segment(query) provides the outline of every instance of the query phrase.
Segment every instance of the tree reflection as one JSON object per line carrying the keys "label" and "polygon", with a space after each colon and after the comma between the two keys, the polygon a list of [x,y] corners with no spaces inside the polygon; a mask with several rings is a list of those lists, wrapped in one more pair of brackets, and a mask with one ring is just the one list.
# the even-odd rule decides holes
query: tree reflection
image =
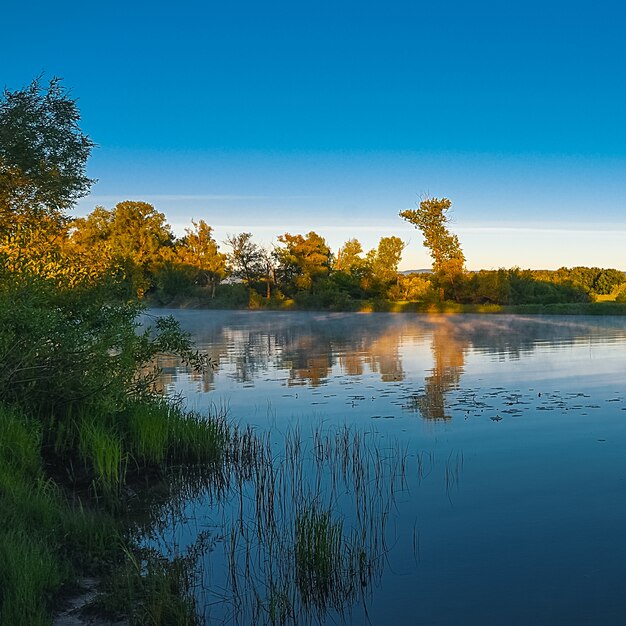
{"label": "tree reflection", "polygon": [[466,334],[459,335],[456,328],[445,322],[435,328],[432,335],[431,350],[433,355],[434,365],[430,375],[425,378],[423,393],[417,394],[411,397],[405,408],[419,412],[423,418],[433,420],[446,420],[451,419],[451,415],[447,412],[445,394],[450,391],[459,387],[460,378],[465,364],[465,355],[471,345],[469,338]]}
{"label": "tree reflection", "polygon": [[206,350],[218,367],[201,375],[186,372],[175,360],[165,357],[158,363],[162,368],[161,389],[175,389],[178,380],[196,382],[202,391],[207,392],[215,388],[215,375],[219,374],[246,386],[254,386],[262,379],[282,385],[316,387],[333,383],[335,377],[348,376],[357,385],[372,373],[381,383],[406,382],[414,360],[419,361],[418,370],[423,371],[424,350],[430,349],[432,364],[420,389],[404,401],[404,408],[418,413],[427,420],[445,420],[451,418],[445,395],[459,387],[468,353],[487,354],[498,360],[516,360],[527,357],[539,346],[591,343],[626,335],[622,323],[605,318],[599,322],[579,318],[467,315],[453,316],[390,314],[202,312],[176,312],[185,330],[191,331],[200,350]]}
{"label": "tree reflection", "polygon": [[378,372],[383,382],[399,381],[405,379],[399,347],[401,342],[402,336],[395,327],[388,330],[381,335],[369,342],[368,361],[372,372]]}

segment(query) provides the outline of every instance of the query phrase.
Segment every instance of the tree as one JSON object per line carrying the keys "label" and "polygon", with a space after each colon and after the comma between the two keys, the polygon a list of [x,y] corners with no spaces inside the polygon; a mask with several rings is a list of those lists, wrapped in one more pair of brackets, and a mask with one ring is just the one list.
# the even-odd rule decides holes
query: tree
{"label": "tree", "polygon": [[265,295],[268,300],[271,296],[272,285],[275,284],[276,254],[252,241],[252,233],[242,233],[238,235],[229,235],[225,243],[232,249],[228,256],[229,268],[233,276],[241,279],[251,291],[253,282],[265,283]]}
{"label": "tree", "polygon": [[45,88],[38,77],[25,89],[12,92],[5,90],[0,98],[0,259],[5,270],[12,272],[27,272],[67,283],[75,283],[87,277],[83,268],[65,254],[63,247],[67,231],[67,212],[79,198],[87,194],[94,181],[85,175],[86,161],[94,144],[79,128],[80,115],[75,101],[62,86],[59,79],[53,78]]}
{"label": "tree", "polygon": [[232,275],[244,281],[249,288],[252,282],[260,280],[264,273],[264,257],[262,248],[252,241],[252,233],[242,233],[237,235],[228,235],[225,242],[232,250],[227,257]]}
{"label": "tree", "polygon": [[79,128],[80,114],[75,100],[70,97],[58,78],[52,78],[45,89],[41,83],[41,78],[36,78],[26,88],[13,92],[5,90],[0,101],[0,230],[5,237],[16,230],[45,221],[60,226],[66,218],[66,211],[73,207],[78,199],[87,194],[95,181],[87,177],[85,170],[88,157],[94,144]]}
{"label": "tree", "polygon": [[195,281],[198,285],[211,287],[211,297],[215,296],[216,287],[226,275],[226,265],[227,255],[219,252],[219,247],[212,235],[212,228],[201,219],[198,223],[192,221],[193,229],[185,229],[186,235],[180,240],[177,250],[178,257],[183,264],[194,269],[196,274]]}
{"label": "tree", "polygon": [[305,236],[299,235],[293,235],[286,233],[278,237],[279,242],[285,247],[277,247],[275,252],[279,263],[279,271],[283,281],[288,286],[295,287],[296,290],[310,290],[315,281],[328,274],[331,265],[330,250],[323,237],[312,231]]}
{"label": "tree", "polygon": [[364,268],[361,274],[361,278],[360,283],[363,290],[371,294],[385,298],[389,295],[389,289],[393,281],[397,282],[398,276],[397,270],[405,244],[399,237],[384,237],[380,239],[378,247],[369,251],[366,256]]}
{"label": "tree", "polygon": [[361,255],[363,251],[361,244],[357,239],[354,238],[347,241],[339,250],[335,264],[334,270],[348,273],[352,273],[362,268],[365,262],[365,261]]}
{"label": "tree", "polygon": [[451,201],[446,198],[426,198],[420,202],[418,209],[407,210],[400,212],[400,216],[421,231],[424,238],[424,246],[428,248],[433,262],[433,270],[440,288],[440,297],[444,299],[446,291],[456,294],[459,283],[463,276],[465,259],[457,236],[451,233],[447,227],[448,221],[447,212],[451,206]]}
{"label": "tree", "polygon": [[122,268],[127,282],[134,292],[141,297],[154,285],[154,278],[161,265],[170,258],[173,250],[174,237],[165,220],[165,216],[148,203],[137,201],[123,201],[110,210],[98,206],[88,217],[76,219],[72,224],[71,243],[83,254],[91,257],[95,261],[104,259]]}
{"label": "tree", "polygon": [[400,238],[394,236],[381,238],[377,249],[369,250],[367,257],[368,261],[374,280],[382,285],[387,286],[392,282],[397,280],[398,272],[398,266],[401,260],[403,251],[406,245]]}

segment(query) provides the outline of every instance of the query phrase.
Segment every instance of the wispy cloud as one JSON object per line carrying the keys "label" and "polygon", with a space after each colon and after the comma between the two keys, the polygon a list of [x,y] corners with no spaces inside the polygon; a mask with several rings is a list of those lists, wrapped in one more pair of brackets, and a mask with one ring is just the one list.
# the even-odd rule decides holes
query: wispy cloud
{"label": "wispy cloud", "polygon": [[249,195],[227,194],[157,194],[128,193],[124,194],[99,195],[97,194],[86,196],[83,201],[96,202],[117,202],[126,199],[135,199],[145,201],[178,201],[182,202],[189,201],[237,201],[260,200],[278,200],[301,199],[312,197],[304,195]]}
{"label": "wispy cloud", "polygon": [[231,201],[244,200],[270,199],[270,196],[254,195],[205,194],[197,194],[193,195],[185,194],[153,194],[129,193],[127,194],[103,195],[89,195],[85,199],[95,202],[103,202],[118,201],[123,198],[129,198],[145,200],[193,201],[212,201],[227,200]]}
{"label": "wispy cloud", "polygon": [[626,225],[622,224],[618,225],[614,228],[609,229],[605,226],[601,228],[596,228],[591,225],[581,224],[568,227],[556,227],[551,225],[515,226],[467,226],[454,228],[454,232],[463,233],[509,233],[540,234],[544,233],[569,235],[567,234],[577,234],[592,233],[595,235],[626,235]]}
{"label": "wispy cloud", "polygon": [[[614,228],[597,228],[587,225],[578,225],[566,228],[560,227],[535,225],[531,226],[486,226],[477,226],[453,227],[453,232],[461,234],[486,233],[552,234],[577,234],[592,233],[596,235],[626,235],[626,225],[618,225]],[[402,224],[395,224],[390,221],[389,223],[369,225],[361,225],[353,223],[347,224],[321,224],[315,227],[320,233],[331,232],[379,232],[383,231],[416,232],[415,228]],[[279,224],[252,224],[248,222],[244,224],[229,224],[213,223],[213,227],[228,230],[245,228],[257,231],[276,231],[276,229],[295,228],[309,228],[306,221],[300,220],[287,223],[283,221]]]}

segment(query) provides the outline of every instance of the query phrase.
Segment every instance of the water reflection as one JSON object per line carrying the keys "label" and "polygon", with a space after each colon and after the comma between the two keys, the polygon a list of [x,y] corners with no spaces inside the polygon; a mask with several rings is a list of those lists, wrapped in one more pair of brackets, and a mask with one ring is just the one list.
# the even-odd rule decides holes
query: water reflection
{"label": "water reflection", "polygon": [[[163,385],[171,392],[184,394],[192,407],[202,410],[222,394],[230,401],[231,415],[264,437],[267,462],[257,466],[218,509],[212,502],[189,503],[180,533],[169,543],[191,541],[199,530],[214,529],[218,548],[206,556],[202,585],[208,625],[243,608],[246,617],[240,623],[398,624],[538,624],[622,624],[626,605],[620,584],[626,572],[626,548],[622,539],[626,508],[617,495],[623,491],[626,408],[623,373],[626,368],[626,318],[373,315],[188,311],[175,314],[219,366],[202,378],[192,376],[168,359]],[[323,537],[336,537],[332,560],[346,576],[338,579],[320,559],[321,569],[308,569],[316,544],[308,541],[305,529],[317,528]],[[364,437],[362,448],[335,434],[344,432]],[[331,444],[320,440],[331,433]]]}
{"label": "water reflection", "polygon": [[[572,346],[603,344],[623,340],[626,334],[622,320],[617,318],[486,316],[435,316],[234,312],[184,311],[175,313],[185,329],[191,332],[200,349],[206,350],[217,364],[216,369],[200,374],[183,373],[171,358],[164,358],[160,364],[163,368],[162,387],[175,390],[178,377],[185,377],[202,393],[224,388],[224,377],[240,387],[255,387],[263,380],[282,384],[287,387],[319,388],[323,386],[336,386],[342,376],[356,383],[365,379],[384,384],[404,384],[397,405],[428,420],[450,420],[452,416],[450,393],[460,389],[467,358],[478,355],[493,362],[510,363],[532,356],[535,351],[547,351]],[[392,393],[377,387],[372,398]],[[356,405],[352,396],[350,406]]]}
{"label": "water reflection", "polygon": [[434,366],[430,374],[425,379],[423,393],[414,394],[404,408],[417,411],[426,419],[437,420],[445,420],[452,418],[446,407],[446,393],[458,388],[465,361],[465,355],[471,346],[470,340],[467,335],[459,333],[457,327],[452,327],[448,324],[443,324],[434,329],[432,334],[431,349],[433,356]]}

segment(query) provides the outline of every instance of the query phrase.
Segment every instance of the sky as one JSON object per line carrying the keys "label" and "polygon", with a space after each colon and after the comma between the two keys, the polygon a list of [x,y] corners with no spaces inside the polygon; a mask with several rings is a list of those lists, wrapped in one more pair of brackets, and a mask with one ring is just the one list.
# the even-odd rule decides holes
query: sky
{"label": "sky", "polygon": [[383,236],[399,235],[408,243],[400,269],[428,268],[431,262],[419,232],[398,217],[399,211],[414,207],[425,195],[452,199],[451,230],[458,235],[470,269],[506,267],[552,268],[577,265],[626,268],[626,6],[616,2],[497,1],[379,2],[306,1],[224,2],[29,2],[4,0],[0,49],[0,84],[11,90],[21,88],[38,75],[62,77],[82,111],[81,127],[97,144],[87,170],[98,182],[74,210],[78,216],[125,199],[150,201],[179,235],[194,217],[213,225],[218,242],[237,232],[252,232],[259,243],[270,244],[280,233],[317,231],[335,250],[348,238],[357,237],[368,250]]}

